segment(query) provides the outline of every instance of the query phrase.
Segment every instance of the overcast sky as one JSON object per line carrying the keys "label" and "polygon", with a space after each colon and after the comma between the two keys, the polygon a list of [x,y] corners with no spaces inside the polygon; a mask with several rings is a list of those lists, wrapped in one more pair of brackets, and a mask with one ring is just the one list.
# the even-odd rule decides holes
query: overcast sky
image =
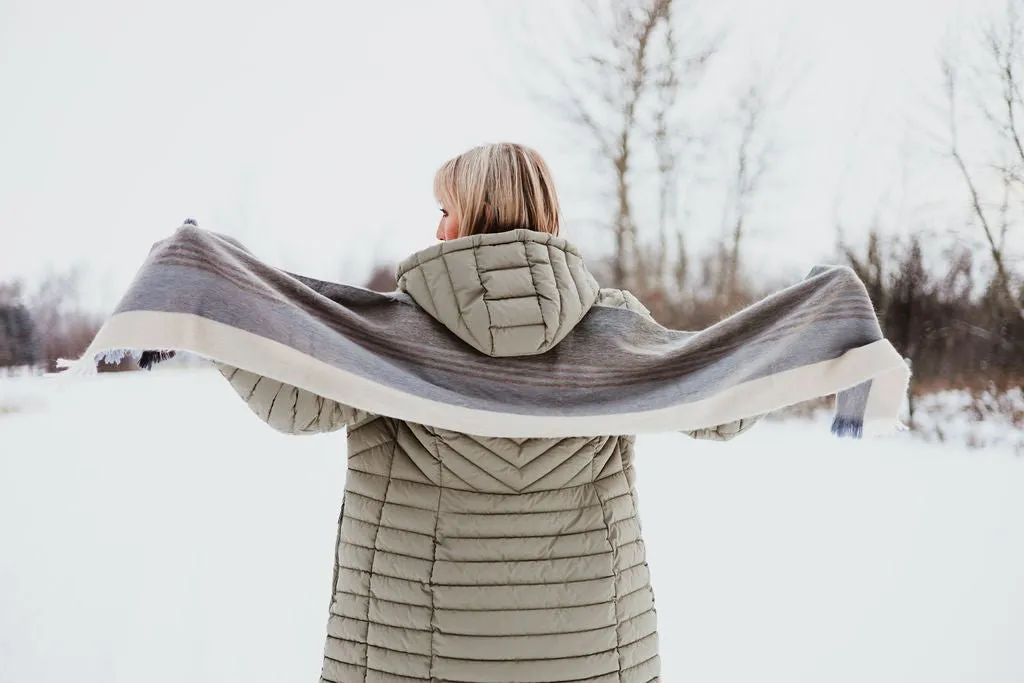
{"label": "overcast sky", "polygon": [[[430,189],[433,171],[445,159],[477,143],[504,140],[527,142],[547,155],[562,186],[568,218],[588,216],[588,158],[581,158],[546,111],[525,97],[508,78],[522,44],[507,38],[517,12],[543,22],[551,1],[267,2],[210,0],[161,3],[132,0],[0,0],[0,280],[80,263],[87,267],[92,296],[112,305],[153,243],[191,216],[207,227],[236,235],[267,261],[315,276],[336,280],[364,271],[370,259],[396,260],[431,242],[438,214]],[[833,241],[836,186],[846,187],[843,211],[860,211],[897,179],[898,150],[935,78],[936,54],[948,27],[975,22],[984,4],[973,0],[722,0],[708,5],[715,21],[730,26],[732,54],[756,53],[782,36],[788,54],[801,64],[800,88],[789,104],[780,134],[790,147],[752,247],[799,271],[825,255]],[[601,240],[581,228],[567,237],[594,250]]]}

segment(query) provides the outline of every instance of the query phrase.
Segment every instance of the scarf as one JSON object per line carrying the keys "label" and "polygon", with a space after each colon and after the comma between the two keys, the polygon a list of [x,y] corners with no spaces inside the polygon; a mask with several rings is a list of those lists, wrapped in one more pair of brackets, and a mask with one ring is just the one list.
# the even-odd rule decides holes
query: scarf
{"label": "scarf", "polygon": [[262,262],[236,241],[188,222],[153,247],[125,294],[81,359],[67,365],[74,374],[94,372],[97,364],[133,357],[149,368],[179,350],[262,375],[370,413],[475,435],[514,438],[591,436],[697,430],[763,414],[810,399],[837,394],[833,434],[855,437],[894,429],[907,388],[909,367],[881,333],[868,293],[853,271],[844,267],[818,267],[800,281],[706,329],[697,332],[668,330],[635,308],[607,305],[609,290],[599,290],[575,249],[562,238],[528,231],[473,236],[440,244],[413,255],[399,267],[399,292],[381,293],[292,274]]}

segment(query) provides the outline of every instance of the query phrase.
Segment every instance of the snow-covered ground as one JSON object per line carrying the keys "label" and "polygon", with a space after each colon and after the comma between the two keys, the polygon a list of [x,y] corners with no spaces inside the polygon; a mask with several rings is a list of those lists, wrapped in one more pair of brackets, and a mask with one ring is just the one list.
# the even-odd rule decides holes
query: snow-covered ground
{"label": "snow-covered ground", "polygon": [[[0,379],[0,680],[4,683],[202,683],[316,681],[320,668],[338,507],[344,480],[344,437],[339,434],[300,438],[278,435],[254,418],[215,372],[190,369],[87,378],[72,386],[49,378]],[[638,469],[641,504],[659,610],[665,681],[712,683],[980,683],[1024,682],[1024,461],[1009,448],[966,451],[906,439],[840,443],[819,422],[766,423],[732,444],[697,443],[679,435],[641,438]]]}
{"label": "snow-covered ground", "polygon": [[915,420],[919,436],[930,441],[968,445],[973,448],[1000,447],[1013,448],[1019,455],[1024,455],[1024,389],[1018,387],[1001,393],[990,391],[972,393],[962,390],[947,391],[922,397],[917,400],[915,410]]}

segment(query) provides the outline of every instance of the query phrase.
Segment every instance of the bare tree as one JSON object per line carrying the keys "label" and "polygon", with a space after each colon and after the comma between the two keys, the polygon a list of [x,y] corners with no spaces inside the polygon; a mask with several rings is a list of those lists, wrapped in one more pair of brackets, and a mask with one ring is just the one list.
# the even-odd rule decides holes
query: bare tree
{"label": "bare tree", "polygon": [[[557,91],[553,96],[541,96],[567,121],[585,134],[600,165],[613,179],[614,214],[610,224],[615,246],[611,266],[613,282],[619,286],[630,284],[630,278],[664,278],[668,267],[669,226],[673,221],[683,130],[678,115],[681,92],[692,86],[719,45],[717,39],[704,40],[687,50],[681,48],[674,0],[573,0],[569,23],[588,39],[573,49],[564,65],[554,58],[541,57]],[[643,153],[655,155],[659,181],[658,248],[650,255],[639,243],[637,218],[633,201],[635,176]]]}
{"label": "bare tree", "polygon": [[742,261],[743,247],[751,232],[751,217],[760,198],[775,174],[783,146],[778,123],[790,98],[797,89],[806,71],[806,64],[801,56],[788,51],[785,39],[781,37],[772,54],[759,57],[751,55],[754,59],[735,96],[735,115],[727,121],[727,158],[731,159],[729,192],[723,210],[723,217],[719,293],[725,305],[731,308],[743,302]]}
{"label": "bare tree", "polygon": [[719,292],[728,305],[734,305],[738,297],[739,289],[741,251],[746,233],[747,222],[753,206],[754,200],[770,167],[773,146],[766,127],[768,104],[765,86],[759,81],[754,81],[739,98],[739,131],[734,152],[734,180],[724,214],[726,226],[725,244]]}
{"label": "bare tree", "polygon": [[53,272],[40,279],[30,290],[19,281],[0,283],[0,366],[45,364],[51,370],[58,358],[73,358],[82,353],[94,337],[101,323],[101,316],[83,307],[79,296],[82,271],[76,267],[63,272]]}
{"label": "bare tree", "polygon": [[26,298],[26,305],[36,326],[40,345],[40,360],[47,364],[48,369],[53,369],[58,358],[74,358],[80,355],[94,338],[102,322],[101,316],[83,307],[80,298],[82,269],[72,268],[62,273],[52,273],[42,279],[33,293]]}
{"label": "bare tree", "polygon": [[[1024,70],[1024,27],[1021,16],[1024,0],[1007,0],[1004,15],[978,36],[971,54],[978,62],[958,63],[947,55],[942,62],[943,83],[948,110],[947,151],[966,188],[972,213],[984,240],[996,274],[994,285],[1005,305],[1024,319],[1024,308],[1010,264],[1008,237],[1020,230],[1021,211],[1024,207],[1024,146],[1021,135],[1024,100],[1021,89]],[[961,104],[978,117],[980,124],[970,129],[970,143],[965,142],[963,132],[965,115],[961,110]],[[984,156],[979,161],[969,155],[969,151],[980,151]]]}
{"label": "bare tree", "polygon": [[[650,137],[657,161],[657,238],[650,257],[637,264],[648,277],[644,288],[658,293],[668,280],[671,250],[670,243],[674,238],[674,257],[673,280],[680,291],[685,287],[688,276],[688,259],[687,240],[679,220],[680,198],[682,194],[684,167],[695,166],[708,141],[707,131],[699,130],[683,113],[687,97],[699,87],[713,58],[721,48],[722,36],[713,32],[702,32],[688,24],[685,31],[682,26],[691,22],[676,18],[675,6],[670,3],[665,10],[665,20],[657,42],[660,58],[652,71],[654,103]],[[698,37],[684,40],[687,34]]]}
{"label": "bare tree", "polygon": [[[680,93],[680,73],[676,66],[679,50],[676,31],[672,24],[670,4],[667,9],[664,36],[666,59],[657,70],[654,86],[656,101],[652,139],[657,157],[658,189],[658,234],[657,247],[654,256],[654,275],[660,283],[664,281],[668,262],[669,227],[676,222],[678,204],[675,200],[675,191],[677,187],[680,157],[672,118]],[[677,230],[678,258],[680,262],[686,263],[685,242],[681,231]],[[684,264],[679,281],[681,286],[685,281],[686,271]]]}

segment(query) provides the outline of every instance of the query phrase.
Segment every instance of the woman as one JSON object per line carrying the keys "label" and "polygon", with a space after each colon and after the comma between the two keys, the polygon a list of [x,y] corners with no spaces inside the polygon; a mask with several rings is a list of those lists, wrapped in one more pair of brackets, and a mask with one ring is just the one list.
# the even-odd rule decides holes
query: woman
{"label": "woman", "polygon": [[[368,414],[263,377],[222,365],[220,370],[255,412],[279,431],[302,435],[348,428],[348,472],[340,522],[322,680],[335,683],[506,682],[645,683],[659,679],[660,666],[654,602],[637,513],[632,436],[532,439],[485,438]],[[624,309],[645,317],[650,313],[627,291],[600,289],[572,246],[559,237],[559,204],[549,169],[537,152],[514,143],[477,147],[443,164],[433,183],[442,213],[436,237],[444,243],[415,254],[399,265],[399,288],[452,333],[452,345],[465,343],[490,356],[523,356],[551,351],[595,305]],[[691,433],[693,437],[725,440],[747,429],[754,420]]]}

